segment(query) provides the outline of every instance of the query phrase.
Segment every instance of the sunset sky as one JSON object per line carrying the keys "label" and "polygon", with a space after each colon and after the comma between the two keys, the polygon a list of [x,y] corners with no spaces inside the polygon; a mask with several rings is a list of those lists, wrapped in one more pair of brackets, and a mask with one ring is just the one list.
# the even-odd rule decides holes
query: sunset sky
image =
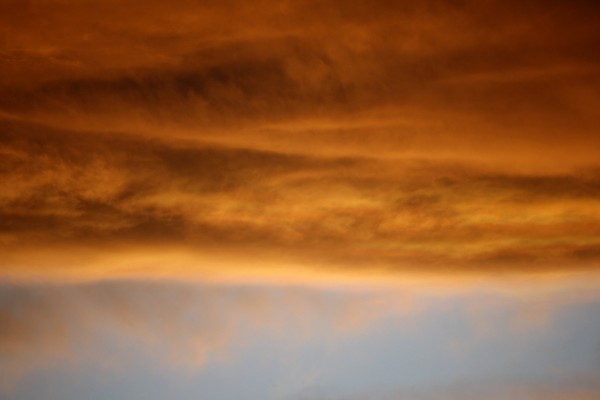
{"label": "sunset sky", "polygon": [[585,400],[600,399],[600,6],[594,1],[427,0],[423,1],[0,0],[0,399],[99,399],[322,400],[475,399]]}

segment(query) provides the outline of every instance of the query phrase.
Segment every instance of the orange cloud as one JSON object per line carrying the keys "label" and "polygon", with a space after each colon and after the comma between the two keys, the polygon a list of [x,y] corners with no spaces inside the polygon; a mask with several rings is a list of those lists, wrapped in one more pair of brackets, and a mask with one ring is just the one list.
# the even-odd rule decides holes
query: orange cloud
{"label": "orange cloud", "polygon": [[[431,0],[421,4],[374,2],[287,2],[283,4],[230,2],[197,4],[183,0],[172,3],[42,1],[29,3],[3,1],[2,30],[11,40],[0,43],[0,177],[0,277],[48,275],[67,269],[80,271],[82,276],[165,276],[167,270],[138,259],[144,250],[151,259],[157,247],[189,259],[188,265],[204,265],[221,258],[261,276],[302,275],[315,268],[325,275],[367,275],[576,271],[598,269],[600,249],[598,75],[596,7],[588,2],[567,5],[554,2],[463,2],[451,5]],[[129,260],[121,270],[98,260]]]}
{"label": "orange cloud", "polygon": [[[345,272],[466,272],[583,270],[597,267],[600,230],[600,179],[596,169],[547,174],[510,172],[466,162],[402,160],[366,157],[329,157],[148,139],[132,136],[61,130],[6,120],[3,135],[3,175],[1,239],[4,262],[1,273],[11,275],[21,270],[33,275],[38,262],[39,272],[47,275],[57,268],[81,270],[84,279],[87,270],[100,266],[86,260],[120,258],[132,264],[122,271],[124,276],[135,270],[148,277],[153,270],[135,260],[144,247],[152,255],[156,246],[187,257],[189,266],[225,256],[229,264],[240,264],[240,269],[261,263],[248,260],[249,253],[269,264],[319,266],[325,274],[344,268]],[[82,257],[63,257],[66,253],[86,254]],[[107,265],[109,276],[115,268]],[[161,276],[165,268],[155,271]]]}

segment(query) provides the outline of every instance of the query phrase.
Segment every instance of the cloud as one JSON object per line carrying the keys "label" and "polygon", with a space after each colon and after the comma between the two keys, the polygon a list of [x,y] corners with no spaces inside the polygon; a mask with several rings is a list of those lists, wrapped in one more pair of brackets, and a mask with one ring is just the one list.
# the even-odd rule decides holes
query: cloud
{"label": "cloud", "polygon": [[[568,314],[588,318],[588,314],[578,314],[584,307],[591,311],[598,300],[597,279],[584,278],[578,280],[558,279],[558,283],[541,280],[506,281],[501,289],[486,288],[480,282],[452,289],[447,281],[438,287],[429,283],[419,286],[406,282],[405,286],[358,288],[333,286],[315,287],[268,285],[202,285],[161,280],[152,281],[130,280],[96,282],[81,284],[0,284],[0,391],[18,393],[33,380],[54,370],[65,372],[93,367],[101,375],[115,372],[119,375],[134,371],[181,375],[231,367],[251,349],[259,343],[276,343],[286,350],[276,358],[285,364],[288,350],[321,345],[335,353],[322,369],[311,371],[314,360],[289,367],[303,374],[314,372],[315,382],[303,382],[300,386],[312,390],[319,382],[328,385],[327,374],[340,366],[334,361],[364,340],[384,340],[387,332],[400,341],[418,337],[419,353],[431,345],[444,349],[444,340],[457,340],[469,345],[457,360],[455,352],[435,355],[442,365],[448,356],[455,362],[488,364],[489,360],[476,358],[483,347],[495,354],[501,349],[511,352],[532,340],[537,341],[548,332],[548,325],[531,326],[532,318],[545,318],[558,324]],[[568,375],[557,378],[552,385],[542,384],[515,386],[515,382],[457,385],[448,388],[369,393],[368,398],[412,398],[438,398],[445,393],[460,399],[487,395],[501,398],[509,393],[524,397],[535,394],[596,393],[597,385],[586,377]],[[461,322],[462,328],[429,336],[441,314]],[[273,386],[293,397],[297,388],[292,379],[292,387],[286,389],[286,382],[270,382]],[[560,344],[564,338],[556,327]],[[556,355],[557,348],[549,347],[551,354]],[[488,331],[480,330],[485,322]]]}
{"label": "cloud", "polygon": [[[426,273],[452,272],[483,273],[502,271],[522,272],[596,269],[599,225],[598,204],[600,181],[596,168],[559,174],[515,173],[466,162],[388,158],[311,155],[144,137],[138,135],[57,129],[38,124],[4,120],[2,136],[2,172],[3,178],[1,235],[6,263],[3,269],[4,276],[26,275],[64,270],[66,253],[88,254],[76,261],[83,278],[102,265],[84,260],[89,258],[111,262],[118,256],[156,250],[182,254],[189,259],[188,272],[208,259],[225,255],[229,264],[257,265],[246,256],[252,254],[272,265],[278,260],[289,265],[322,266],[322,270],[388,274],[419,271]],[[134,262],[123,274],[136,270],[145,277],[165,270]],[[119,278],[119,271],[106,264],[107,271]]]}
{"label": "cloud", "polygon": [[[416,108],[436,114],[444,112],[481,114],[497,122],[524,117],[532,121],[540,115],[573,123],[595,115],[572,109],[577,90],[597,83],[597,60],[589,50],[598,38],[585,28],[595,20],[589,6],[569,7],[532,2],[527,5],[505,4],[500,2],[448,4],[433,1],[417,6],[407,4],[365,3],[361,1],[352,5],[333,3],[327,6],[292,1],[279,8],[261,2],[250,9],[238,1],[226,6],[186,4],[185,8],[152,4],[146,5],[135,21],[124,17],[125,10],[140,8],[135,2],[67,7],[63,2],[45,2],[29,8],[8,1],[6,28],[15,40],[5,46],[11,77],[2,100],[4,108],[19,113],[51,113],[53,119],[68,125],[78,118],[90,118],[87,125],[98,126],[97,118],[104,115],[103,124],[124,124],[128,121],[177,122],[195,126],[225,125],[243,121],[269,121],[312,116],[350,115],[379,107],[397,108],[399,115]],[[494,77],[525,76],[515,83],[495,82]],[[566,29],[562,26],[566,16],[581,22]],[[43,24],[51,24],[53,29],[42,29]],[[463,84],[446,84],[457,79]],[[21,58],[10,55],[18,51]]]}
{"label": "cloud", "polygon": [[[595,296],[600,259],[600,40],[598,4],[590,1],[399,1],[375,0],[329,1],[141,1],[1,0],[0,5],[0,38],[0,69],[0,283],[0,387],[9,387],[33,372],[59,365],[76,367],[89,361],[110,369],[129,365],[128,352],[138,352],[174,367],[196,368],[228,358],[255,328],[305,341],[310,335],[339,337],[372,328],[384,317],[400,318],[420,310],[410,296],[398,295],[399,289],[427,287],[430,292],[463,294],[464,284],[504,295],[497,308],[477,299],[465,301],[484,305],[465,312],[474,332],[505,336],[539,332],[553,323],[556,311]],[[557,376],[557,384],[468,384],[434,390],[381,393],[392,398],[504,398],[585,399],[598,397],[597,376],[578,380]],[[353,292],[348,288],[391,285],[397,292]],[[492,322],[490,315],[502,314],[514,296],[522,300],[505,315]],[[194,286],[175,282],[223,283],[242,286]],[[573,282],[573,295],[555,291]],[[287,393],[310,382],[293,380]],[[245,287],[250,284],[277,284],[279,288]],[[313,289],[290,289],[287,285],[310,285]]]}
{"label": "cloud", "polygon": [[303,342],[316,335],[329,336],[333,339],[358,333],[385,317],[403,318],[414,313],[412,299],[397,293],[371,292],[344,293],[312,289],[272,287],[206,286],[158,282],[122,281],[77,285],[1,285],[0,290],[0,352],[2,356],[0,389],[7,390],[25,376],[53,365],[61,365],[68,369],[91,364],[110,369],[130,368],[129,363],[137,352],[158,360],[161,367],[194,370],[202,368],[208,363],[220,362],[235,355],[236,349],[257,329],[265,335],[282,336],[289,340]]}
{"label": "cloud", "polygon": [[[76,262],[84,280],[103,268],[110,276],[164,274],[134,260],[146,249],[149,255],[160,249],[189,261],[188,269],[227,258],[218,265],[271,265],[295,275],[293,264],[330,273],[389,274],[420,271],[426,274],[571,271],[596,268],[599,225],[598,78],[596,6],[590,3],[427,2],[420,4],[357,1],[325,4],[291,1],[278,6],[260,1],[251,7],[241,1],[195,4],[183,0],[174,4],[125,2],[83,5],[62,1],[2,3],[3,29],[11,41],[0,45],[0,81],[1,151],[0,216],[0,253],[8,262],[0,268],[2,276],[33,276],[44,269],[46,276]],[[120,256],[128,259],[131,266],[120,272],[105,264]]]}

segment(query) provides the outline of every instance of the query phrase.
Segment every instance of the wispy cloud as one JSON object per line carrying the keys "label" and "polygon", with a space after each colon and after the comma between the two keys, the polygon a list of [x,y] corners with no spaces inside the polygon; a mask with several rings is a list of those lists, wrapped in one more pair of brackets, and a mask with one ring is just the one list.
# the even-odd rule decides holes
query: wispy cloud
{"label": "wispy cloud", "polygon": [[361,291],[347,293],[288,287],[201,286],[185,284],[132,282],[109,282],[80,285],[41,285],[19,286],[3,285],[0,289],[0,353],[1,389],[8,390],[30,373],[57,364],[70,368],[90,364],[118,370],[129,366],[128,355],[138,350],[156,360],[167,369],[199,370],[207,364],[234,358],[236,349],[248,340],[245,336],[257,331],[293,342],[304,342],[317,335],[334,340],[358,333],[386,317],[401,320],[417,311],[411,298],[400,293]]}
{"label": "wispy cloud", "polygon": [[[60,256],[84,247],[91,258],[124,253],[126,248],[159,247],[208,256],[227,253],[232,263],[248,263],[247,253],[269,258],[274,254],[288,264],[320,265],[327,271],[343,267],[345,271],[430,272],[456,271],[484,273],[498,271],[520,272],[595,269],[598,251],[600,179],[596,168],[560,173],[516,173],[464,162],[404,160],[370,157],[317,156],[197,143],[142,138],[135,135],[70,131],[14,121],[4,121],[3,142],[2,238],[5,276],[22,269],[31,275],[40,259],[31,248],[42,252],[44,275],[67,262]],[[152,276],[152,268],[133,264],[129,270],[137,270],[144,276]],[[85,280],[87,265],[84,256],[77,267]],[[89,252],[95,247],[100,249],[96,255]],[[206,261],[200,255],[197,264]]]}

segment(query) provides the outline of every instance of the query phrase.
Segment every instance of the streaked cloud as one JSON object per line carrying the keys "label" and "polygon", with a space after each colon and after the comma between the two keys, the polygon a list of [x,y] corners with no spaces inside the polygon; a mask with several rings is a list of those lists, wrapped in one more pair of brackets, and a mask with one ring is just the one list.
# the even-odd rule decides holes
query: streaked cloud
{"label": "streaked cloud", "polygon": [[[86,253],[77,269],[86,280],[86,258],[113,258],[134,247],[138,253],[147,245],[149,254],[155,246],[185,255],[191,264],[226,254],[230,264],[249,263],[246,253],[265,259],[279,258],[283,263],[350,271],[424,272],[463,271],[467,272],[581,270],[596,268],[598,257],[600,179],[596,168],[557,173],[517,173],[463,161],[381,158],[369,156],[318,156],[217,145],[143,138],[135,135],[73,131],[5,120],[3,134],[2,251],[8,263],[3,268],[5,276],[17,273],[22,266],[27,274],[35,273],[36,251],[42,254],[44,274],[73,263],[61,257],[65,254]],[[130,265],[144,276],[151,276],[153,271],[143,265]]]}
{"label": "streaked cloud", "polygon": [[[587,399],[598,398],[597,312],[600,245],[600,8],[592,1],[386,1],[272,1],[0,0],[0,398],[95,398],[179,398],[199,394],[207,398],[240,398],[238,384],[246,398],[301,399],[501,399]],[[129,387],[102,391],[89,378],[106,379],[112,373]],[[137,378],[149,392],[136,391]]]}
{"label": "streaked cloud", "polygon": [[[47,272],[65,265],[61,254],[88,252],[76,262],[85,278],[87,260],[124,253],[126,248],[175,248],[198,255],[197,264],[226,253],[233,263],[247,262],[248,254],[326,270],[457,272],[516,272],[595,269],[598,265],[599,209],[598,75],[596,7],[590,3],[427,2],[419,4],[375,2],[321,3],[289,1],[276,6],[261,1],[251,6],[237,1],[216,4],[115,2],[3,1],[3,33],[12,39],[1,44],[0,89],[2,172],[0,253],[7,260],[0,273],[13,276],[19,270],[35,275],[36,263]],[[142,265],[130,265],[144,277],[153,273]]]}

